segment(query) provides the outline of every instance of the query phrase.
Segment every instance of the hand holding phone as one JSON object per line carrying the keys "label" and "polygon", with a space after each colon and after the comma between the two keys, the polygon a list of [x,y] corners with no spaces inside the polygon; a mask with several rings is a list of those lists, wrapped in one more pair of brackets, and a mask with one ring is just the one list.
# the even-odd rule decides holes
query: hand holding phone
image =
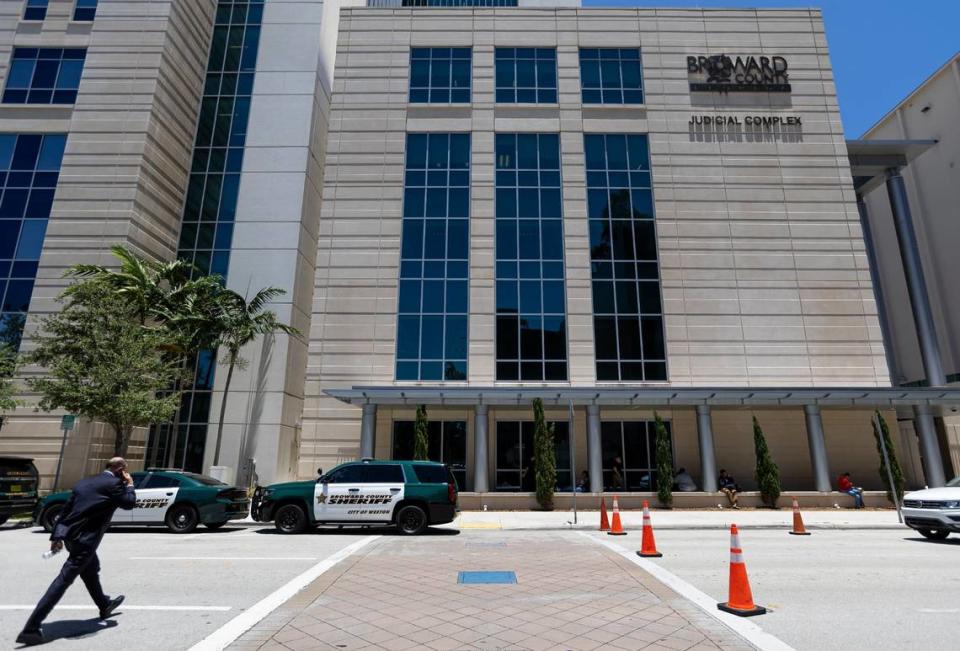
{"label": "hand holding phone", "polygon": [[125,485],[129,486],[133,486],[133,481],[131,475],[125,470],[123,470],[121,479],[124,481]]}

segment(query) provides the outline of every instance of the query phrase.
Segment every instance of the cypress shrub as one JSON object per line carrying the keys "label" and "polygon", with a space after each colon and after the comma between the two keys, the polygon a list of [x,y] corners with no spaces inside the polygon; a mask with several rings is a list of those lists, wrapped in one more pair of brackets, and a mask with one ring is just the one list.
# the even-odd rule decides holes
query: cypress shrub
{"label": "cypress shrub", "polygon": [[429,460],[428,422],[426,406],[421,404],[417,406],[414,434],[414,443],[413,460]]}
{"label": "cypress shrub", "polygon": [[[875,413],[877,419],[872,419],[872,426],[880,463],[878,471],[883,485],[887,487],[887,499],[893,502],[893,496],[890,487],[890,481],[881,446],[881,436],[886,447],[890,468],[897,494],[898,501],[902,501],[905,488],[905,480],[892,442],[887,424],[878,409]],[[878,420],[880,424],[880,431],[876,430]]]}
{"label": "cypress shrub", "polygon": [[672,509],[672,493],[674,469],[673,468],[672,449],[670,437],[660,415],[654,411],[656,440],[657,488],[657,493],[661,506]]}
{"label": "cypress shrub", "polygon": [[545,420],[542,400],[538,398],[533,400],[534,422],[534,468],[536,484],[536,500],[543,510],[553,510],[553,499],[557,478],[554,436],[554,430],[552,425],[548,426]]}
{"label": "cypress shrub", "polygon": [[772,459],[761,427],[755,415],[753,421],[754,440],[756,460],[755,479],[763,502],[771,508],[777,508],[777,501],[781,493],[778,467]]}

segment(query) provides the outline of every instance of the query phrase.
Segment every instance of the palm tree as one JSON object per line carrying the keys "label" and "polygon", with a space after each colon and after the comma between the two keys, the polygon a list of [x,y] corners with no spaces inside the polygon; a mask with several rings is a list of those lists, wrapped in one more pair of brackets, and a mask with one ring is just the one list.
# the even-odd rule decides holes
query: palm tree
{"label": "palm tree", "polygon": [[[170,343],[164,346],[167,353],[179,357],[179,371],[172,390],[174,394],[180,394],[187,386],[186,372],[188,365],[202,350],[214,347],[220,335],[218,301],[224,287],[219,276],[199,275],[196,267],[186,260],[156,261],[144,259],[120,244],[110,249],[119,262],[118,269],[100,265],[78,264],[71,268],[66,275],[92,282],[102,282],[133,304],[141,324],[165,328],[170,336]],[[181,409],[177,409],[174,416],[168,448],[167,463],[172,464],[178,442]],[[75,292],[79,284],[65,290],[68,296]]]}
{"label": "palm tree", "polygon": [[[142,324],[146,324],[149,319],[158,319],[163,308],[173,307],[171,299],[176,289],[189,285],[195,267],[187,261],[178,259],[170,262],[158,262],[142,258],[122,245],[115,245],[110,249],[120,263],[117,269],[100,265],[80,264],[71,267],[66,275],[70,277],[105,282],[119,295],[130,301],[134,306]],[[73,292],[69,287],[64,294],[68,296]]]}
{"label": "palm tree", "polygon": [[228,354],[225,363],[228,367],[220,410],[213,463],[214,467],[219,465],[219,460],[228,394],[234,369],[237,365],[245,363],[240,354],[242,348],[259,336],[273,334],[279,332],[293,336],[300,336],[299,331],[294,327],[281,323],[273,311],[265,309],[267,304],[273,299],[286,294],[284,290],[272,286],[260,290],[248,303],[245,297],[226,288],[219,297],[220,314],[219,319],[220,336],[216,344]]}

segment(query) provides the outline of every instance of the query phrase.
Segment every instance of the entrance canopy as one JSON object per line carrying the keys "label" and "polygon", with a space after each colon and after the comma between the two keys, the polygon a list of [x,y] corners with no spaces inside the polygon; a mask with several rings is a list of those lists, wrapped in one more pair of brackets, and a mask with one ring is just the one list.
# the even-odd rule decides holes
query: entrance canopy
{"label": "entrance canopy", "polygon": [[739,407],[762,406],[767,407],[811,405],[837,407],[894,408],[899,406],[960,407],[960,388],[806,388],[656,387],[645,386],[529,388],[490,387],[382,386],[359,386],[348,389],[328,389],[324,393],[352,405],[413,406],[418,404],[460,406],[504,406],[528,404],[533,398],[541,398],[545,404],[568,405],[571,401],[575,406],[596,405],[649,407],[710,405]]}
{"label": "entrance canopy", "polygon": [[886,171],[892,168],[903,168],[918,156],[936,144],[937,140],[847,140],[846,145],[855,189],[858,194],[863,195],[884,183]]}

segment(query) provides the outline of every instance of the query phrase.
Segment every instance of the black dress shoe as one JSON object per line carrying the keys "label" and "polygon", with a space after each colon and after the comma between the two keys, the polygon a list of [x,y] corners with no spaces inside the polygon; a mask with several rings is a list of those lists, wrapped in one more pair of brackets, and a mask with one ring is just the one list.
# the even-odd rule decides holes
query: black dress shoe
{"label": "black dress shoe", "polygon": [[16,639],[16,643],[31,646],[44,644],[46,641],[41,631],[37,630],[38,631],[22,631]]}
{"label": "black dress shoe", "polygon": [[106,606],[100,609],[99,618],[102,620],[109,618],[113,613],[124,601],[124,595],[120,595],[115,598],[109,600]]}

